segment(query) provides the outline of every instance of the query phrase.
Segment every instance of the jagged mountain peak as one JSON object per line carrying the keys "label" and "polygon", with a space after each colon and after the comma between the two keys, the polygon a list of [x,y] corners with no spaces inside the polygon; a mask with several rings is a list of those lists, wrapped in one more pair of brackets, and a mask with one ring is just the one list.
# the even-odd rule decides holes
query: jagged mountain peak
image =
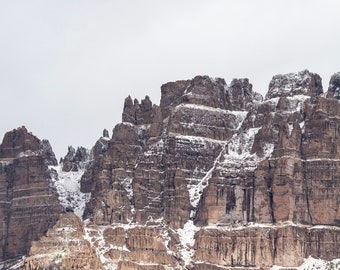
{"label": "jagged mountain peak", "polygon": [[323,93],[322,82],[321,78],[318,74],[309,72],[307,69],[296,73],[281,74],[273,76],[273,77],[269,84],[269,89],[266,95],[266,99],[271,99],[271,98],[288,96],[299,95],[306,95],[311,96],[313,100],[319,95]]}
{"label": "jagged mountain peak", "polygon": [[[228,84],[226,84],[225,80],[221,78],[214,78],[207,76],[197,76],[190,80],[181,80],[164,84],[161,88],[162,92],[160,106],[162,110],[167,112],[163,114],[166,118],[168,115],[168,107],[172,106],[173,107],[183,103],[209,106],[214,108],[218,108],[232,110],[247,110],[246,106],[255,101],[259,102],[263,100],[262,94],[253,91],[253,87],[248,78],[234,79]],[[303,71],[296,74],[305,75],[307,71]],[[281,79],[285,75],[277,75],[277,77],[281,76]],[[287,75],[292,75],[296,73],[292,73]]]}
{"label": "jagged mountain peak", "polygon": [[250,84],[248,79],[234,79],[228,86],[223,78],[214,78],[207,76],[197,76],[190,80],[181,80],[173,82],[169,82],[161,86],[161,98],[159,106],[153,105],[148,96],[140,103],[137,99],[134,103],[130,95],[125,99],[122,120],[124,122],[128,122],[137,125],[145,125],[154,123],[156,118],[160,121],[167,118],[172,110],[178,106],[184,104],[188,104],[232,111],[239,110],[244,111],[249,109],[253,102],[262,100],[262,96],[252,90],[252,84]]}
{"label": "jagged mountain peak", "polygon": [[56,165],[57,163],[56,157],[48,140],[39,140],[36,136],[29,132],[25,126],[23,126],[13,130],[6,133],[0,146],[0,158],[15,158],[33,155],[44,155],[46,159],[46,163],[49,165]]}
{"label": "jagged mountain peak", "polygon": [[[47,243],[53,247],[48,251],[61,253],[56,262],[65,266],[83,265],[84,260],[74,257],[82,246],[86,246],[86,256],[93,264],[106,269],[163,269],[190,270],[251,268],[268,270],[276,264],[294,269],[310,256],[329,261],[340,257],[339,241],[340,233],[340,206],[339,202],[340,148],[340,105],[337,99],[338,75],[333,75],[327,95],[322,93],[321,77],[304,69],[300,72],[274,76],[265,99],[254,91],[248,79],[233,79],[229,85],[223,79],[197,75],[194,79],[170,82],[161,86],[161,105],[154,105],[147,96],[141,101],[127,97],[124,104],[122,122],[114,127],[111,139],[105,131],[91,151],[91,158],[87,166],[78,171],[63,171],[61,166],[49,167],[53,178],[52,184],[58,188],[60,202],[65,208],[84,218],[83,223],[71,213],[62,216],[56,226],[48,232],[48,236],[33,245],[26,263],[32,269],[42,265],[37,259]],[[72,165],[83,159],[83,152],[70,147],[66,158]],[[44,256],[46,260],[43,265],[56,264],[50,256]],[[54,249],[52,242],[58,243]]]}
{"label": "jagged mountain peak", "polygon": [[72,146],[68,146],[68,151],[64,158],[61,159],[60,162],[62,166],[63,171],[67,172],[72,171],[77,171],[81,169],[84,169],[89,162],[91,154],[89,150],[84,147],[77,147],[77,149],[76,149]]}

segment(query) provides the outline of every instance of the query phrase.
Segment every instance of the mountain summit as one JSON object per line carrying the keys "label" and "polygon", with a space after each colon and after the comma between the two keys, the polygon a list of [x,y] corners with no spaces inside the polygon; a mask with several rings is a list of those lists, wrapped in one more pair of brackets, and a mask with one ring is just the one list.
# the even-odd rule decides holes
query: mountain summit
{"label": "mountain summit", "polygon": [[[6,216],[0,226],[2,233],[2,256],[3,266],[22,255],[28,255],[11,269],[35,269],[53,267],[57,269],[185,269],[199,270],[246,269],[270,269],[275,266],[295,269],[301,265],[327,268],[340,262],[340,170],[340,132],[339,73],[333,75],[327,92],[323,93],[320,75],[306,71],[273,76],[265,98],[254,91],[248,79],[234,79],[228,85],[224,79],[202,76],[161,85],[161,105],[154,105],[148,96],[140,101],[129,96],[125,100],[121,123],[114,127],[111,139],[105,130],[91,151],[71,148],[61,164],[52,164],[38,143],[14,143],[23,140],[7,133],[0,149],[0,155],[5,151],[7,156],[0,156],[0,209]],[[24,170],[20,176],[15,173],[23,167],[15,164],[25,161],[30,166],[28,152],[42,157],[40,171],[45,173],[45,182],[49,184],[51,194],[57,194],[65,213],[61,213],[58,220],[53,217],[45,225],[39,235],[29,239],[25,248],[15,253],[15,248],[19,240],[16,234],[9,234],[11,222],[20,212],[24,201],[33,208],[33,202],[25,199],[28,195],[17,192],[23,188],[22,179],[31,179],[33,174]],[[31,220],[21,225],[22,231],[32,227]],[[60,209],[56,207],[46,213],[59,215]],[[28,197],[35,197],[37,190],[31,189]],[[53,200],[45,205],[55,205]],[[73,192],[67,191],[71,185]]]}

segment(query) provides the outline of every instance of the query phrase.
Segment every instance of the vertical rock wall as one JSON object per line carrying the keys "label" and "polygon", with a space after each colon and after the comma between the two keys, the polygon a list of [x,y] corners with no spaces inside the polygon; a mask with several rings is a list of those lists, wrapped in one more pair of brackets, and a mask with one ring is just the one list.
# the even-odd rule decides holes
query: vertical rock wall
{"label": "vertical rock wall", "polygon": [[50,176],[48,169],[48,165],[56,164],[56,160],[49,144],[47,141],[41,141],[31,134],[27,132],[26,128],[23,127],[7,133],[0,147],[0,252],[0,261],[6,261],[27,254],[32,240],[37,240],[57,221],[58,217],[62,210],[55,190],[51,187]]}

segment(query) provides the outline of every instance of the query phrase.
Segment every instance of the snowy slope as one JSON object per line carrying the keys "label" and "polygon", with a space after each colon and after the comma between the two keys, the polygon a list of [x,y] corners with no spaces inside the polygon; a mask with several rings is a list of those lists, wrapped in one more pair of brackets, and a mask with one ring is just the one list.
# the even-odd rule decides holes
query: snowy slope
{"label": "snowy slope", "polygon": [[62,170],[62,164],[57,166],[48,166],[51,171],[52,178],[52,182],[56,189],[59,195],[59,199],[61,203],[65,209],[72,209],[76,215],[77,214],[81,219],[85,208],[85,204],[90,200],[91,193],[82,193],[80,190],[80,181],[85,169],[81,169],[78,171],[74,171],[66,172]]}

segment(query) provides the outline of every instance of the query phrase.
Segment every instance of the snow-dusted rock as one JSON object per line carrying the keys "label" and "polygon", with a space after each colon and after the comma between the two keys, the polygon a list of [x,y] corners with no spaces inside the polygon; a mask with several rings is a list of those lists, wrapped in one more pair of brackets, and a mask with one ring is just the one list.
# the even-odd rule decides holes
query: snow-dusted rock
{"label": "snow-dusted rock", "polygon": [[275,75],[272,79],[269,85],[269,89],[265,99],[271,99],[277,97],[289,96],[298,95],[306,95],[310,96],[314,99],[315,97],[319,95],[323,92],[321,78],[318,74],[312,73],[307,70],[304,70],[297,73],[290,73],[283,75]]}
{"label": "snow-dusted rock", "polygon": [[94,269],[101,270],[104,268],[95,251],[91,246],[91,245],[85,238],[84,225],[76,215],[72,213],[63,213],[60,217],[57,223],[53,227],[49,229],[45,236],[38,241],[33,242],[29,252],[28,258],[24,259],[20,266],[20,269],[30,270],[37,269],[77,269],[90,270]]}
{"label": "snow-dusted rock", "polygon": [[333,97],[337,99],[340,99],[340,72],[333,74],[330,80],[329,84],[328,93],[327,93],[329,97]]}
{"label": "snow-dusted rock", "polygon": [[[275,76],[272,81],[265,101],[260,96],[252,91],[252,87],[247,79],[233,80],[229,86],[221,79],[200,76],[188,81],[179,81],[163,85],[158,128],[162,127],[161,132],[155,134],[150,131],[154,118],[140,124],[134,121],[117,125],[107,150],[93,170],[100,174],[92,175],[93,182],[99,181],[92,190],[93,200],[88,206],[88,217],[98,224],[105,223],[142,224],[154,226],[159,218],[178,235],[177,243],[169,249],[182,258],[182,265],[189,266],[204,259],[208,265],[234,265],[249,266],[250,258],[225,260],[223,264],[204,250],[201,258],[194,255],[197,247],[195,232],[210,226],[218,228],[238,228],[240,234],[235,241],[240,241],[240,250],[244,250],[246,227],[255,222],[274,224],[284,222],[293,222],[313,225],[321,222],[319,209],[322,205],[328,209],[322,216],[327,224],[337,224],[338,215],[331,203],[337,200],[335,196],[339,191],[334,181],[331,185],[336,188],[329,193],[331,197],[327,198],[319,193],[327,182],[318,182],[320,177],[310,170],[310,150],[316,147],[325,147],[324,139],[336,140],[331,124],[329,136],[316,130],[325,130],[318,124],[311,128],[316,122],[315,115],[335,119],[339,105],[329,105],[322,96],[321,77],[308,71],[301,72]],[[269,266],[275,262],[281,263],[283,258],[294,249],[280,250],[280,254],[273,254],[268,243],[263,243],[270,253],[262,265]],[[260,247],[253,246],[253,266],[258,265]],[[329,259],[339,256],[332,246],[334,253],[319,252],[319,256]],[[303,257],[311,254],[307,252],[294,257],[293,264],[301,263]],[[125,108],[130,108],[133,100],[128,97]],[[305,144],[305,140],[317,137],[318,141]],[[111,184],[111,189],[99,188]],[[312,185],[319,186],[317,190],[311,189]],[[217,257],[224,256],[216,250]],[[134,108],[141,106],[135,101]],[[304,241],[308,241],[307,236],[303,236]],[[317,202],[314,195],[322,201]],[[111,173],[107,171],[111,164]],[[259,228],[259,235],[264,232]]]}
{"label": "snow-dusted rock", "polygon": [[[123,112],[123,122],[114,127],[112,139],[105,135],[96,142],[87,165],[79,167],[78,171],[56,169],[59,175],[54,184],[59,192],[59,197],[63,206],[80,210],[78,201],[85,203],[82,193],[90,193],[91,197],[85,206],[84,237],[94,251],[105,269],[194,269],[198,270],[215,269],[269,269],[275,265],[282,265],[293,269],[301,264],[310,256],[327,261],[340,258],[340,204],[339,199],[340,147],[340,104],[333,94],[337,92],[337,75],[333,75],[327,96],[323,94],[319,75],[306,71],[274,76],[265,100],[258,94],[252,91],[252,86],[247,79],[235,79],[228,85],[223,79],[204,76],[198,76],[191,80],[171,82],[163,85],[160,106],[152,104],[148,96],[140,102],[129,97],[125,101]],[[76,155],[74,148],[67,158],[72,166]],[[11,165],[11,160],[1,160],[0,169]],[[69,193],[73,200],[64,200]],[[81,178],[79,191],[79,180],[84,168],[84,173]]]}

